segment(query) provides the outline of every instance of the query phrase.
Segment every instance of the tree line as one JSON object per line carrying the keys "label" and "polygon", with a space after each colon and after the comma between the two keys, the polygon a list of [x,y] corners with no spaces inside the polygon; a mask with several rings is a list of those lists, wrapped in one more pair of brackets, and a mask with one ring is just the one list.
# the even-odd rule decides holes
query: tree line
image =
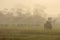
{"label": "tree line", "polygon": [[[33,25],[36,25],[36,24],[38,25],[39,24],[40,25],[40,24],[43,24],[45,20],[45,17],[46,17],[46,13],[45,13],[44,8],[41,7],[43,9],[40,9],[37,7],[33,9],[32,13],[33,12],[33,15],[31,15],[31,11],[27,10],[25,13],[23,9],[20,8],[19,9],[16,9],[16,11],[14,11],[15,10],[13,7],[11,11],[8,11],[8,9],[6,7],[5,10],[0,10],[0,23],[1,25],[6,25],[7,26],[7,24],[31,24],[32,25],[33,24]],[[17,14],[17,16],[14,16],[14,14]],[[12,12],[11,12],[12,11]],[[23,12],[24,12],[24,13]],[[5,14],[4,13],[5,13]]]}

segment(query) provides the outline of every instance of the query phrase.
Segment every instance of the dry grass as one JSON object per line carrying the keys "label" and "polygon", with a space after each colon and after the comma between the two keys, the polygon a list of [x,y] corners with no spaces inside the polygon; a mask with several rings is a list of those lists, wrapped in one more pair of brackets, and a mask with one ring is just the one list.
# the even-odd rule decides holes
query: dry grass
{"label": "dry grass", "polygon": [[39,27],[35,28],[36,27],[29,27],[31,28],[27,27],[0,27],[0,40],[60,40],[60,32],[56,31],[57,30],[53,30],[50,32],[45,32],[40,28]]}

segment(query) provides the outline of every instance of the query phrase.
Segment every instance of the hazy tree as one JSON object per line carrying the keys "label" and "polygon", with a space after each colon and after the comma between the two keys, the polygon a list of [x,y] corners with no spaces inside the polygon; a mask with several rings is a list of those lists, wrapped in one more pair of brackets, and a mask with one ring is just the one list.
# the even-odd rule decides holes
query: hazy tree
{"label": "hazy tree", "polygon": [[5,20],[5,16],[1,10],[0,13],[0,22],[1,24],[4,23]]}

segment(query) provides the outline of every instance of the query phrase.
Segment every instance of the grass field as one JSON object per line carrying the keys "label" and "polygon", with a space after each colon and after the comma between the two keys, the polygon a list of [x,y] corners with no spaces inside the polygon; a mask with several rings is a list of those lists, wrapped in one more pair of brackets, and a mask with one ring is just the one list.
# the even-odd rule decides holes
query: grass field
{"label": "grass field", "polygon": [[54,31],[54,30],[50,32],[45,32],[40,28],[39,27],[35,28],[31,27],[33,28],[29,27],[31,28],[25,27],[7,27],[3,28],[5,27],[0,27],[0,40],[60,40],[60,32]]}

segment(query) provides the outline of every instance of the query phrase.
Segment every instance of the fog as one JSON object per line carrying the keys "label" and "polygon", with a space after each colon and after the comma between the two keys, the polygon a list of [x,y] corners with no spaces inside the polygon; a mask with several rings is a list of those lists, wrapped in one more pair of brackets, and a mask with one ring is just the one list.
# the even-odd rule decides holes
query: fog
{"label": "fog", "polygon": [[[27,17],[30,16],[32,14],[32,15],[34,14],[34,15],[37,15],[37,14],[40,15],[41,17],[46,18],[46,17],[53,17],[53,18],[55,17],[56,18],[56,17],[59,17],[59,14],[60,14],[60,1],[59,0],[0,0],[0,9],[5,14],[7,13],[14,13],[15,16],[20,15],[21,16],[21,15],[16,13],[16,11],[18,11],[18,13],[21,11],[21,13],[23,13],[23,15],[25,15],[26,16],[25,14],[27,13],[30,13],[30,14],[27,14]],[[12,15],[12,14],[9,14],[9,15]],[[19,11],[19,10],[21,10]],[[23,10],[22,10],[23,9]],[[6,15],[5,15],[6,16]],[[8,17],[8,16],[7,17]],[[11,17],[11,16],[10,16]],[[24,19],[23,20],[24,20]]]}
{"label": "fog", "polygon": [[60,40],[60,0],[0,0],[0,39],[3,40]]}
{"label": "fog", "polygon": [[32,9],[32,7],[33,9],[35,4],[39,4],[45,6],[47,8],[45,10],[49,17],[50,16],[54,16],[52,17],[56,16],[55,17],[60,13],[60,0],[0,0],[0,7],[1,9],[6,8],[10,9],[11,8],[16,8],[18,4],[19,5],[21,5],[19,6],[23,5],[23,7],[30,8]]}

